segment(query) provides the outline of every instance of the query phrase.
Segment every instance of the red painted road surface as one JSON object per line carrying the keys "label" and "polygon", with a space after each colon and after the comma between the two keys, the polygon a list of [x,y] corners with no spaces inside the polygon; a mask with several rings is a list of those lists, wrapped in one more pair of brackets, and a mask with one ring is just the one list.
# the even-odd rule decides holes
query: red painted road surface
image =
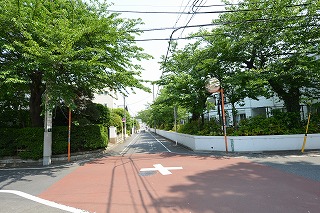
{"label": "red painted road surface", "polygon": [[[191,156],[167,154],[142,154],[120,157],[108,157],[85,164],[43,192],[40,197],[63,204],[92,212],[103,213],[174,213],[178,212],[207,213],[223,213],[240,212],[244,213],[257,212],[262,213],[266,212],[297,213],[305,212],[316,213],[320,212],[320,182],[313,181],[266,166],[257,164],[241,158],[221,158],[198,156]],[[165,167],[183,167],[183,170],[171,170],[172,175],[163,175],[158,172],[149,176],[142,176],[140,172],[141,168],[154,168],[153,164],[160,164]]]}

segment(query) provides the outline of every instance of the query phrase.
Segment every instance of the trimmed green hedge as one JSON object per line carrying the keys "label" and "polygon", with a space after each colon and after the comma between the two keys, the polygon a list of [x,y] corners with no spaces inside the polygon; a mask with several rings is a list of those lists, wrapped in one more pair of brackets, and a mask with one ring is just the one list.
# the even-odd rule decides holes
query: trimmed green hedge
{"label": "trimmed green hedge", "polygon": [[[24,159],[38,159],[42,158],[43,154],[43,137],[44,135],[43,128],[25,128],[21,129],[9,128],[0,128],[0,157],[9,156],[13,156],[17,155]],[[71,152],[95,150],[97,149],[106,147],[108,143],[108,133],[107,128],[102,125],[88,125],[86,126],[73,126],[71,130]],[[60,127],[54,127],[52,134],[52,155],[62,154],[66,154],[68,145],[68,127],[62,126]]]}
{"label": "trimmed green hedge", "polygon": [[[276,135],[299,134],[304,134],[306,130],[307,120],[306,120],[292,124],[296,121],[293,113],[276,112],[272,117],[267,118],[262,116],[258,116],[242,120],[237,128],[227,127],[227,135],[234,136],[244,136],[267,135]],[[207,121],[203,124],[200,122],[195,121],[178,126],[178,132],[186,134],[197,135],[210,135],[214,136],[223,135],[221,124],[215,120],[211,120],[210,122]],[[320,114],[316,114],[312,114],[308,129],[308,134],[316,133],[320,133]]]}

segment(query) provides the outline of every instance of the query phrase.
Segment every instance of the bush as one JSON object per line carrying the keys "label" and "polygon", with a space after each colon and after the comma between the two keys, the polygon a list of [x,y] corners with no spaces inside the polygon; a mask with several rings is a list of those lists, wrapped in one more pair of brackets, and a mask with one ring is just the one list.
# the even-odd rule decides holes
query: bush
{"label": "bush", "polygon": [[120,134],[122,130],[122,125],[123,125],[121,116],[117,114],[112,111],[111,110],[110,119],[110,126],[113,126],[117,128],[117,134]]}
{"label": "bush", "polygon": [[[97,149],[104,148],[108,145],[108,133],[107,128],[102,125],[90,125],[86,126],[71,126],[71,133],[70,144],[71,152],[85,151],[89,151]],[[53,127],[53,136],[52,154],[54,155],[67,153],[68,145],[68,127]]]}
{"label": "bush", "polygon": [[17,144],[17,150],[21,150],[18,152],[18,156],[24,159],[39,159],[42,157],[43,153],[43,137],[44,133],[43,132],[43,128],[22,128],[24,129],[19,129],[18,132],[16,140]]}
{"label": "bush", "polygon": [[196,121],[192,121],[189,123],[187,123],[183,125],[179,125],[177,131],[180,133],[188,134],[193,135],[197,135],[200,129],[200,122]]}
{"label": "bush", "polygon": [[107,128],[102,125],[89,125],[84,127],[76,126],[71,130],[71,151],[75,152],[76,151],[88,151],[106,147],[108,143],[108,133]]}
{"label": "bush", "polygon": [[3,112],[0,108],[0,128],[9,128],[7,127],[14,128],[20,128],[28,126],[30,126],[30,114],[28,110],[24,110],[22,109],[18,110],[8,109],[3,110]]}
{"label": "bush", "polygon": [[[301,134],[305,133],[307,121],[297,122],[294,126],[292,122],[296,119],[296,115],[289,113],[277,113],[272,117],[266,118],[259,116],[248,119],[241,121],[237,130],[232,133],[232,135],[274,135],[295,134]],[[311,120],[309,125],[309,129],[308,133],[320,133],[320,116],[316,114],[311,116]]]}
{"label": "bush", "polygon": [[[227,127],[227,135],[242,136],[267,135],[274,135],[297,134],[304,134],[306,130],[307,120],[303,121],[296,122],[296,113],[287,113],[275,111],[272,117],[266,118],[262,116],[258,116],[243,120],[239,124],[238,128]],[[206,122],[202,126],[200,122],[195,121],[183,125],[179,125],[178,132],[186,134],[197,135],[221,135],[223,134],[221,125],[215,120],[211,120],[210,122]],[[320,114],[312,114],[308,130],[308,134],[315,133],[320,133]],[[292,123],[297,122],[294,124]]]}
{"label": "bush", "polygon": [[187,134],[196,135],[221,135],[223,134],[222,130],[222,126],[215,120],[211,120],[206,122],[202,125],[200,121],[193,121],[189,123],[187,123],[183,125],[178,125],[178,132]]}
{"label": "bush", "polygon": [[[320,133],[320,114],[311,114],[310,121],[308,129],[308,133]],[[305,120],[303,125],[305,126],[303,127],[306,127],[307,123],[307,120]],[[304,132],[305,134],[305,129],[304,130],[303,134]]]}
{"label": "bush", "polygon": [[9,128],[0,128],[0,136],[1,134],[0,141],[0,157],[5,156],[12,156],[16,154],[17,146],[16,142],[17,130],[19,129]]}
{"label": "bush", "polygon": [[205,121],[203,128],[197,133],[200,135],[205,135],[216,136],[223,135],[223,130],[221,124],[216,120],[211,120],[206,122]]}
{"label": "bush", "polygon": [[[5,129],[0,129],[1,138],[0,141],[0,157],[7,156],[12,156],[17,155],[24,159],[38,159],[42,158],[43,154],[43,137],[44,135],[43,128],[25,128],[21,129],[7,128]],[[82,151],[86,151],[93,150],[106,147],[108,143],[108,133],[107,128],[102,125],[90,125],[86,126],[72,126],[71,133],[71,152]],[[53,141],[52,148],[52,155],[62,154],[66,154],[68,146],[68,127],[53,127],[52,137]]]}

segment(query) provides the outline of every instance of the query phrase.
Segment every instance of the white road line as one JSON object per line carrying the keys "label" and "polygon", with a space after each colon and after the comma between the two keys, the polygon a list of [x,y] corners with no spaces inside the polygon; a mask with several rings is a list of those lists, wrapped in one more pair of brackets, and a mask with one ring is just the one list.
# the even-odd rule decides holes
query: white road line
{"label": "white road line", "polygon": [[135,140],[139,135],[136,135],[136,137],[123,149],[120,153],[120,155],[122,155],[127,151],[125,150],[130,148],[129,147]]}
{"label": "white road line", "polygon": [[44,205],[59,209],[70,212],[75,213],[88,213],[88,211],[83,210],[72,207],[67,206],[50,201],[34,196],[20,191],[12,190],[0,190],[0,193],[7,193],[14,194],[27,199],[40,203]]}
{"label": "white road line", "polygon": [[171,150],[170,150],[162,143],[157,139],[149,132],[150,135],[158,142],[169,152],[171,153]]}

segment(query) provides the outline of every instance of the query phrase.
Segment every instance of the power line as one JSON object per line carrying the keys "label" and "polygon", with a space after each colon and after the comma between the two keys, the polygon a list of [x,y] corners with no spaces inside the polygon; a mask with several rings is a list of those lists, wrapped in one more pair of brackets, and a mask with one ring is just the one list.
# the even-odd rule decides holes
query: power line
{"label": "power line", "polygon": [[[182,13],[180,13],[180,14],[176,21],[174,25],[174,27],[176,27],[178,22],[182,16]],[[191,0],[189,0],[187,4],[187,6],[185,6],[182,12],[184,12],[189,4]],[[180,9],[182,7],[181,5]],[[182,3],[183,5],[183,2]],[[180,12],[180,11],[179,10],[179,12]]]}
{"label": "power line", "polygon": [[[196,38],[210,37],[218,35],[225,35],[226,37],[226,34],[205,34],[201,35],[193,35],[184,37],[170,38],[158,38],[140,39],[131,40],[134,41],[138,42],[149,41],[168,41],[173,40],[171,41],[178,40],[184,40]],[[276,30],[280,30],[292,28],[299,28],[316,27],[320,27],[320,25],[304,25],[306,26],[293,27],[289,27],[275,28],[272,29]],[[265,32],[265,29],[260,30],[262,31],[254,31],[258,33]],[[248,32],[250,32],[249,30]]]}
{"label": "power line", "polygon": [[[193,13],[192,14],[192,15],[189,20],[186,24],[185,26],[189,26],[188,25],[196,14],[197,10],[201,9],[199,8],[197,8],[195,12],[194,10],[194,6],[200,1],[198,0],[194,0],[194,2],[192,4],[192,8],[191,9]],[[182,32],[181,32],[179,37],[182,36],[183,32],[184,32],[185,28],[183,28]],[[201,0],[200,4],[201,6],[201,3],[204,1],[202,0]]]}
{"label": "power line", "polygon": [[[291,20],[288,18],[292,18],[292,20],[297,19],[295,18],[310,17],[307,15],[300,15],[296,16],[286,17],[286,19],[276,19],[268,18],[250,19],[246,20],[237,22],[218,22],[210,24],[200,25],[185,26],[174,29],[170,36],[170,37],[169,41],[171,41],[174,33],[179,30],[184,28],[195,27],[214,26],[224,25],[235,24],[247,23],[258,22],[275,21],[273,22],[286,21]],[[169,43],[164,63],[166,63],[168,55],[170,49],[171,43],[169,42]],[[320,13],[319,15],[315,15],[312,17],[320,17]]]}
{"label": "power line", "polygon": [[[226,23],[222,22],[208,23],[209,24],[193,25],[187,27],[201,27],[219,25],[236,24],[248,22],[253,22],[270,21],[283,21],[286,19],[273,19],[269,18],[271,19],[255,19],[245,20],[237,22],[230,22]],[[181,26],[177,27],[172,27],[156,28],[144,29],[140,29],[128,31],[129,32],[142,32],[155,31],[170,30],[174,30],[176,29],[186,27],[184,26]],[[295,17],[296,18],[311,17],[307,15],[298,15],[300,16],[296,16],[286,17],[288,21],[291,18]],[[318,18],[320,15],[320,14],[318,15],[311,16]],[[312,26],[311,24],[310,26]]]}
{"label": "power line", "polygon": [[[129,10],[131,11],[127,10],[108,10],[108,12],[121,13],[132,13],[149,14],[174,14],[191,15],[195,13],[195,12],[186,12],[172,11],[174,12],[168,11],[135,11]],[[223,11],[209,11],[207,12],[196,12],[198,14],[205,14],[216,13],[220,13]]]}
{"label": "power line", "polygon": [[[186,24],[182,29],[183,29],[180,35],[181,37],[182,35],[182,34],[186,28],[187,28],[189,23],[190,23],[192,19],[195,15],[196,14],[194,11],[193,13],[189,20]],[[195,2],[199,0],[195,0],[193,3],[194,6],[194,4]],[[200,1],[202,2],[204,0]],[[192,8],[193,11],[193,6]]]}
{"label": "power line", "polygon": [[[129,13],[148,14],[179,14],[184,15],[203,14],[212,14],[229,13],[244,12],[248,12],[259,11],[269,9],[274,9],[274,7],[270,7],[272,8],[263,8],[247,9],[227,10],[222,10],[208,11],[202,12],[192,11],[188,12],[170,11],[144,11],[124,10],[107,10],[108,12],[121,13]],[[307,6],[311,4],[304,3],[306,4],[299,4],[289,5],[285,6],[286,8],[297,7]],[[204,6],[198,6],[194,5],[196,6],[192,6],[192,8],[199,7],[197,8],[206,7],[206,6],[202,5]]]}

